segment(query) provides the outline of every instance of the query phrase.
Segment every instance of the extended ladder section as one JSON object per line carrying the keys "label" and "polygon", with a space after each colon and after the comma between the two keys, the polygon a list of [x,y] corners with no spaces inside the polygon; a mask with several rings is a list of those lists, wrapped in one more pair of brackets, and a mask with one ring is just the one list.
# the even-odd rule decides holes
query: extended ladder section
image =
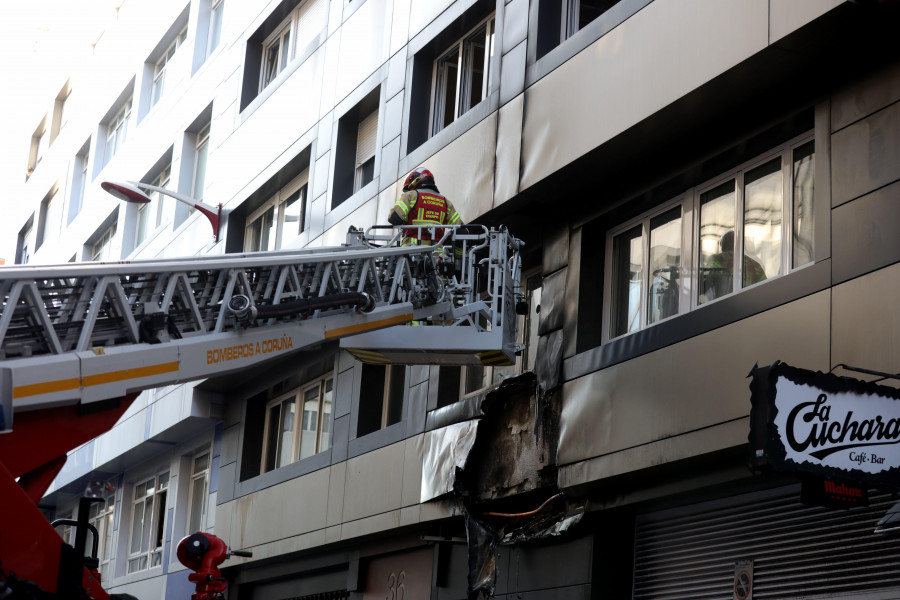
{"label": "extended ladder section", "polygon": [[[351,228],[347,244],[338,247],[162,260],[0,268],[0,402],[0,431],[10,428],[12,411],[110,399],[135,391],[210,377],[241,369],[334,339],[364,361],[415,364],[471,364],[483,362],[511,363],[516,351],[516,305],[520,273],[519,242],[506,231],[470,226],[414,229],[373,228],[366,232]],[[432,245],[412,243],[427,239]]]}

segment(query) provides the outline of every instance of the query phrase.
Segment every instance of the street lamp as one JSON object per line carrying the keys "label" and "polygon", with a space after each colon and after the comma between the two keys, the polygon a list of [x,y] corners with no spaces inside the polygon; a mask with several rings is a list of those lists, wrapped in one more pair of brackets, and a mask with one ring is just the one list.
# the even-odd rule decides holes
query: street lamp
{"label": "street lamp", "polygon": [[222,205],[220,204],[215,207],[199,202],[190,197],[156,186],[140,182],[115,182],[105,181],[101,183],[101,188],[120,200],[133,203],[149,203],[151,199],[144,190],[156,192],[173,198],[196,209],[207,217],[212,225],[215,241],[219,242],[219,227]]}

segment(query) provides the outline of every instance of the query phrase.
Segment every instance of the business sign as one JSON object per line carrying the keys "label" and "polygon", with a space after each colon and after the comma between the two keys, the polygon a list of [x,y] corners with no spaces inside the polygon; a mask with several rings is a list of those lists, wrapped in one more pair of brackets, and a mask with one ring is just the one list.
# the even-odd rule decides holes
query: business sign
{"label": "business sign", "polygon": [[868,486],[854,482],[808,477],[804,477],[801,486],[801,501],[806,504],[838,508],[851,508],[859,506],[868,506]]}
{"label": "business sign", "polygon": [[836,478],[875,485],[882,484],[897,486],[900,481],[900,390],[855,379],[801,369],[777,362],[769,367],[757,368],[752,372],[751,449],[757,464],[767,462],[780,471],[807,472],[826,478]]}

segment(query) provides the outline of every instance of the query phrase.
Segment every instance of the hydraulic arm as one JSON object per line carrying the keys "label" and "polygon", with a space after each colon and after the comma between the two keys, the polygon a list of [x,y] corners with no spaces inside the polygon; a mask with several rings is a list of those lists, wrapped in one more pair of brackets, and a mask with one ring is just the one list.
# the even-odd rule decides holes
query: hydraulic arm
{"label": "hydraulic arm", "polygon": [[[0,411],[0,485],[4,510],[0,517],[0,597],[6,597],[4,590],[39,590],[48,597],[107,598],[93,563],[62,540],[35,506],[65,463],[66,453],[111,428],[141,390],[218,376],[335,339],[363,361],[414,364],[511,364],[517,351],[515,310],[520,273],[519,242],[506,231],[472,226],[431,228],[418,237],[436,240],[432,246],[404,245],[409,229],[374,228],[366,232],[351,228],[345,245],[330,248],[115,263],[0,268]],[[204,598],[219,594],[216,565],[232,552],[211,537],[218,562],[208,564],[197,554],[191,559],[202,572]],[[83,526],[75,540],[84,546]],[[397,327],[415,321],[418,327]]]}

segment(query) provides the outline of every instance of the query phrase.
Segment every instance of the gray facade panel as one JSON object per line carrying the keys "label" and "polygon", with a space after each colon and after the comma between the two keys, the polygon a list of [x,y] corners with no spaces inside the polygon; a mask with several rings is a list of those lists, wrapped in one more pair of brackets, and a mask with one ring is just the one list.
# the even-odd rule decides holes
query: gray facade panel
{"label": "gray facade panel", "polygon": [[565,315],[566,299],[566,283],[568,268],[563,268],[543,278],[543,286],[541,298],[540,321],[538,333],[542,335],[563,327]]}
{"label": "gray facade panel", "polygon": [[410,381],[410,385],[413,386],[428,381],[429,377],[430,369],[429,365],[409,365]]}
{"label": "gray facade panel", "polygon": [[237,462],[221,465],[220,464],[218,472],[218,488],[216,496],[216,503],[221,504],[233,500],[235,496],[235,486],[237,470]]}
{"label": "gray facade panel", "polygon": [[226,428],[223,430],[221,446],[221,460],[222,464],[229,464],[237,461],[240,443],[240,436],[242,429],[239,425],[234,425]]}
{"label": "gray facade panel", "polygon": [[570,238],[570,232],[568,226],[558,226],[548,233],[543,241],[542,256],[542,270],[544,274],[549,274],[562,268],[567,264],[569,251]]}
{"label": "gray facade panel", "polygon": [[[399,160],[401,140],[399,136],[384,146],[381,153],[380,174],[381,188],[391,184],[401,176],[399,172]],[[376,215],[376,219],[380,222],[387,219],[384,215]]]}
{"label": "gray facade panel", "polygon": [[[582,228],[571,231],[570,240],[566,287],[567,291],[564,301],[564,339],[563,358],[570,358],[577,353],[578,315],[579,307],[579,291],[582,284],[581,277]],[[586,305],[586,311],[592,308]]]}
{"label": "gray facade panel", "polygon": [[406,78],[407,55],[405,49],[392,56],[389,62],[387,79],[385,83],[385,89],[386,97],[391,99],[397,94],[403,91]]}
{"label": "gray facade panel", "polygon": [[837,131],[859,120],[900,100],[900,61],[886,68],[880,70],[853,84],[838,90],[832,95],[831,131]]}
{"label": "gray facade panel", "polygon": [[348,456],[348,452],[350,419],[348,415],[343,417],[334,419],[332,429],[332,456],[332,463],[338,463],[346,460]]}
{"label": "gray facade panel", "polygon": [[335,418],[341,417],[349,414],[351,411],[353,392],[354,370],[348,370],[338,373],[335,383],[335,396],[334,400],[333,411]]}
{"label": "gray facade panel", "polygon": [[408,416],[407,435],[409,436],[423,432],[425,428],[428,393],[428,382],[415,385],[410,388],[408,394]]}
{"label": "gray facade panel", "polygon": [[505,6],[503,16],[503,21],[502,54],[506,54],[517,45],[526,40],[528,24],[528,0],[511,0]]}
{"label": "gray facade panel", "polygon": [[871,192],[900,178],[900,101],[832,135],[832,206],[838,206],[850,200]]}
{"label": "gray facade panel", "polygon": [[841,235],[834,236],[832,248],[833,279],[835,284],[843,282],[860,275],[894,263],[900,260],[900,236],[897,231],[897,225],[900,221],[900,181],[851,202],[844,204],[833,211],[832,221],[835,229]]}
{"label": "gray facade panel", "polygon": [[510,579],[515,582],[515,588],[509,591],[528,592],[537,594],[537,590],[545,590],[556,595],[533,595],[534,598],[586,598],[581,591],[573,595],[559,595],[567,590],[578,589],[578,584],[590,583],[593,536],[586,535],[579,538],[569,538],[540,545],[523,545],[513,549],[510,564]]}
{"label": "gray facade panel", "polygon": [[524,84],[526,61],[526,43],[522,42],[502,57],[502,65],[500,75],[500,104],[502,105],[507,103],[524,90]]}

